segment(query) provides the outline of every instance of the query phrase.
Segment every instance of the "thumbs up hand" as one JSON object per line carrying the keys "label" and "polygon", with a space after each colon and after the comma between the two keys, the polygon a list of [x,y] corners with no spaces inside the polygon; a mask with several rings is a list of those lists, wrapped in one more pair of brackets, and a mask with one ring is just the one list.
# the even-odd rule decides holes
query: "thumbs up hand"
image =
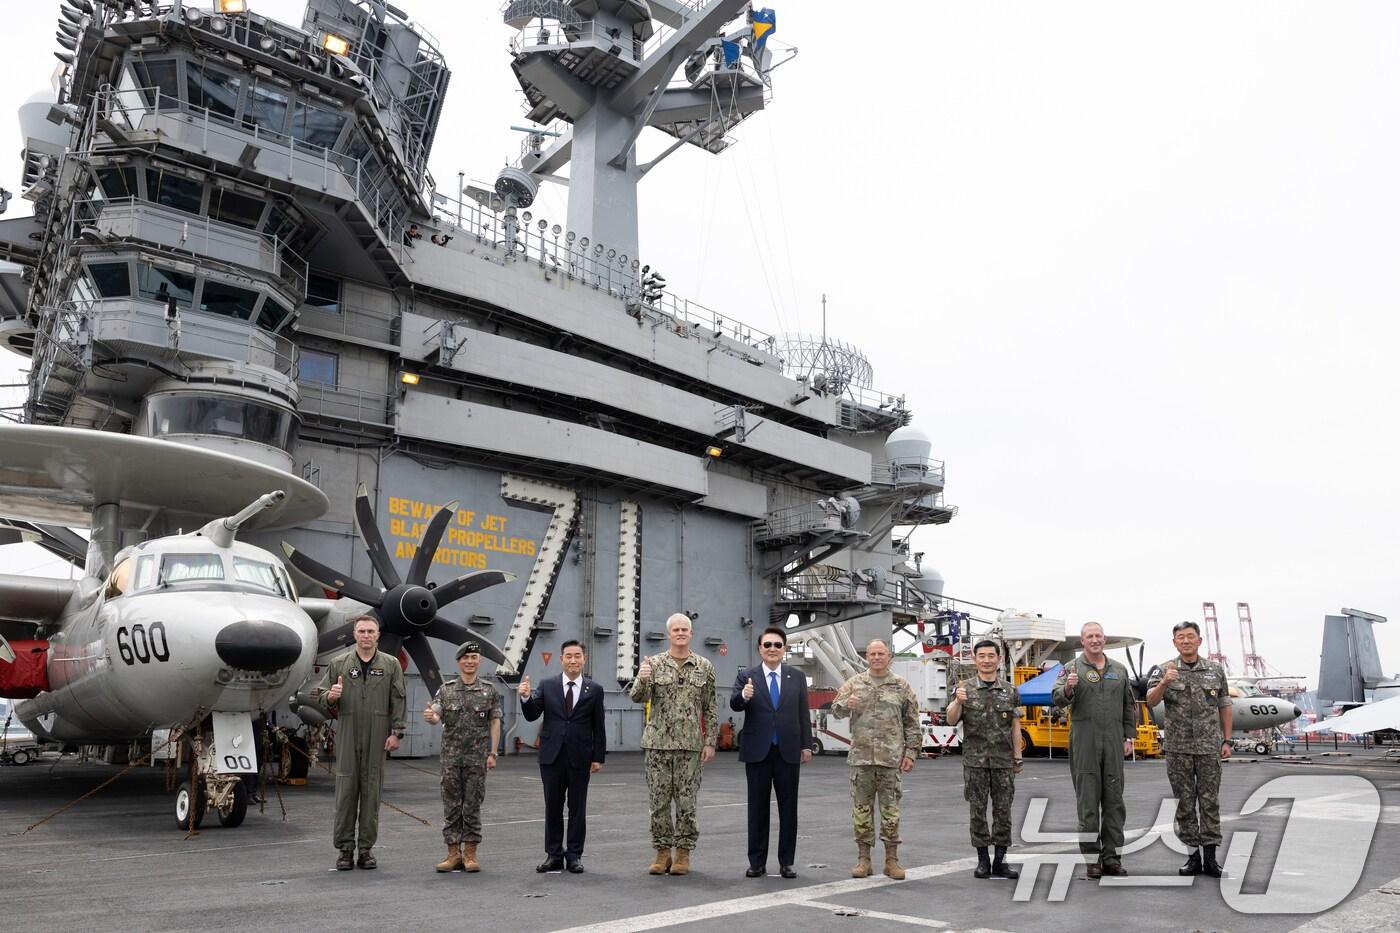
{"label": "thumbs up hand", "polygon": [[430,724],[435,724],[437,721],[437,717],[433,709],[433,705],[431,699],[426,705],[423,713],[424,721]]}
{"label": "thumbs up hand", "polygon": [[327,699],[333,703],[338,702],[343,692],[344,682],[344,678],[342,674],[337,680],[335,684],[331,686],[327,694]]}
{"label": "thumbs up hand", "polygon": [[1071,668],[1066,680],[1066,686],[1071,693],[1078,684],[1079,680],[1077,669]]}
{"label": "thumbs up hand", "polygon": [[638,676],[640,680],[646,680],[650,678],[652,670],[649,658],[643,658],[639,669]]}
{"label": "thumbs up hand", "polygon": [[745,701],[751,700],[754,695],[755,690],[754,686],[753,679],[749,678],[741,693],[742,696]]}
{"label": "thumbs up hand", "polygon": [[1179,679],[1180,673],[1174,662],[1168,665],[1162,675],[1162,682],[1166,684],[1171,684]]}
{"label": "thumbs up hand", "polygon": [[523,676],[518,687],[518,693],[521,700],[527,700],[531,693],[531,688],[528,676]]}
{"label": "thumbs up hand", "polygon": [[955,693],[955,697],[959,702],[964,703],[967,701],[967,691],[966,684],[959,684],[959,685]]}

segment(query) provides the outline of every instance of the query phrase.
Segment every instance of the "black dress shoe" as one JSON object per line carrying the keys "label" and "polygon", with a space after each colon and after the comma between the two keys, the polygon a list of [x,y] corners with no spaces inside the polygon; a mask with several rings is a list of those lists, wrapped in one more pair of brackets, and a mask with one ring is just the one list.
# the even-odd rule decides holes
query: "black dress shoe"
{"label": "black dress shoe", "polygon": [[584,873],[585,869],[580,860],[575,859],[567,862],[567,871],[571,873]]}
{"label": "black dress shoe", "polygon": [[1129,875],[1120,862],[1114,861],[1104,863],[1102,867],[1102,874],[1106,876],[1116,876],[1120,877]]}
{"label": "black dress shoe", "polygon": [[761,877],[766,875],[766,866],[751,866],[746,870],[745,875],[748,878],[754,878]]}
{"label": "black dress shoe", "polygon": [[783,879],[794,879],[798,876],[791,866],[785,866],[780,867],[780,874]]}
{"label": "black dress shoe", "polygon": [[545,861],[536,866],[537,873],[557,872],[564,870],[564,862],[562,858],[556,857],[548,857]]}

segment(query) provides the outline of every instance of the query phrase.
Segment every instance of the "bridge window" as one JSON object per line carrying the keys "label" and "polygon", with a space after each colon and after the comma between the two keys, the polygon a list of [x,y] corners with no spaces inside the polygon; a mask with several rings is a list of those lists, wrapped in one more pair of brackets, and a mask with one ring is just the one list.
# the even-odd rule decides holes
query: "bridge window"
{"label": "bridge window", "polygon": [[250,229],[256,229],[262,216],[264,202],[249,196],[218,188],[211,189],[209,212],[211,218]]}
{"label": "bridge window", "polygon": [[241,79],[233,74],[214,68],[186,62],[186,81],[189,104],[195,107],[207,108],[211,114],[231,118],[235,116],[239,102],[241,86]]}
{"label": "bridge window", "polygon": [[135,198],[139,197],[139,192],[137,186],[137,178],[135,169],[127,167],[108,167],[97,169],[96,173],[102,194],[108,199]]}
{"label": "bridge window", "polygon": [[204,283],[199,307],[201,311],[232,317],[245,321],[251,320],[254,307],[259,297],[258,293],[216,281],[206,279]]}
{"label": "bridge window", "polygon": [[334,388],[337,384],[337,369],[338,357],[334,354],[303,348],[298,354],[297,381]]}
{"label": "bridge window", "polygon": [[163,584],[172,584],[194,580],[224,580],[224,570],[221,558],[218,554],[166,554],[162,559],[160,578]]}
{"label": "bridge window", "polygon": [[289,101],[287,94],[269,85],[260,83],[251,89],[247,106],[244,115],[244,125],[258,127],[260,131],[280,137],[284,131]]}
{"label": "bridge window", "polygon": [[307,278],[307,292],[305,304],[314,307],[323,312],[333,314],[340,313],[341,285],[340,281],[320,274],[310,273]]}
{"label": "bridge window", "polygon": [[299,100],[296,103],[291,130],[291,134],[296,138],[316,146],[328,149],[333,148],[346,122],[345,116],[340,113],[316,107]]}
{"label": "bridge window", "polygon": [[209,435],[239,438],[284,450],[291,446],[297,431],[296,415],[287,410],[222,396],[213,397],[185,394],[173,394],[149,398],[144,404],[147,435],[154,437],[189,435]]}
{"label": "bridge window", "polygon": [[154,169],[146,169],[146,176],[148,199],[164,206],[171,207],[188,213],[199,214],[203,203],[203,186],[200,182],[167,172]]}
{"label": "bridge window", "polygon": [[129,266],[125,261],[115,263],[96,263],[88,265],[88,270],[99,295],[104,298],[127,297],[131,296],[131,288]]}
{"label": "bridge window", "polygon": [[143,298],[165,303],[173,296],[178,306],[187,308],[191,306],[195,285],[195,276],[170,269],[143,263],[139,266],[138,285],[139,294]]}
{"label": "bridge window", "polygon": [[[176,62],[172,60],[159,60],[137,59],[132,64],[132,69],[148,106],[157,106],[162,110],[179,107],[180,95]],[[161,98],[157,104],[154,93],[149,89],[156,89]]]}
{"label": "bridge window", "polygon": [[256,323],[258,327],[270,331],[277,331],[288,320],[291,312],[276,301],[270,297],[265,299]]}

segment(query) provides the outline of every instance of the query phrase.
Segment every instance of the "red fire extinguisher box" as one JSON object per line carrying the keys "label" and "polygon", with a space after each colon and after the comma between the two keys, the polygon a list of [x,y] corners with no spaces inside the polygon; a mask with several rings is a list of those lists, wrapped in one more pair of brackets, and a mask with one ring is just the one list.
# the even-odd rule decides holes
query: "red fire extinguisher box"
{"label": "red fire extinguisher box", "polygon": [[14,663],[0,663],[0,697],[15,699],[30,699],[48,690],[47,665],[48,641],[13,641],[9,643],[16,656]]}

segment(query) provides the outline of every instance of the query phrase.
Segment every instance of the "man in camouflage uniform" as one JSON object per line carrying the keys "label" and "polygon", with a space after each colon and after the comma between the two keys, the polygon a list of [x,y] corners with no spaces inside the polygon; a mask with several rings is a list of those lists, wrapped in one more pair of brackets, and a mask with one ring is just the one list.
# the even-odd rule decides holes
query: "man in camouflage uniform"
{"label": "man in camouflage uniform", "polygon": [[[978,863],[973,875],[979,879],[995,877],[1014,879],[1019,877],[1019,872],[1005,863],[1004,858],[1011,841],[1010,817],[1014,791],[1014,775],[1020,773],[1022,765],[1022,740],[1019,711],[1019,690],[1009,682],[998,677],[1001,655],[998,643],[988,639],[974,644],[973,652],[977,675],[960,683],[945,713],[949,725],[963,724],[962,751],[966,800],[970,806],[970,830],[972,843],[978,854]],[[986,815],[989,796],[992,804],[992,827],[989,833]],[[995,860],[989,860],[988,846],[995,846]]]}
{"label": "man in camouflage uniform", "polygon": [[377,616],[365,615],[353,621],[355,646],[330,660],[315,695],[326,699],[328,713],[339,722],[335,738],[336,784],[334,838],[339,854],[336,864],[337,871],[354,869],[358,827],[358,866],[362,869],[377,869],[377,861],[371,850],[377,839],[379,809],[383,783],[383,769],[386,753],[397,750],[405,728],[406,689],[403,673],[397,659],[377,650],[380,631]]}
{"label": "man in camouflage uniform", "polygon": [[1080,638],[1083,654],[1063,666],[1052,690],[1053,705],[1070,709],[1070,748],[1071,774],[1077,801],[1081,853],[1094,859],[1087,868],[1089,878],[1127,875],[1118,852],[1123,845],[1126,810],[1123,793],[1124,759],[1132,754],[1138,719],[1136,699],[1126,667],[1105,655],[1106,636],[1100,623],[1090,622],[1082,626]]}
{"label": "man in camouflage uniform", "polygon": [[424,722],[444,725],[440,754],[442,795],[444,810],[443,838],[448,847],[448,857],[436,866],[437,872],[449,872],[460,868],[467,872],[477,872],[480,868],[477,850],[481,837],[480,807],[484,798],[486,772],[495,768],[502,713],[500,696],[493,687],[479,679],[480,645],[469,640],[458,647],[455,655],[461,678],[445,681],[424,711]]}
{"label": "man in camouflage uniform", "polygon": [[1164,746],[1169,782],[1178,801],[1174,827],[1179,840],[1192,850],[1178,874],[1185,876],[1203,873],[1218,878],[1223,874],[1215,853],[1222,841],[1219,812],[1221,761],[1231,755],[1232,704],[1224,671],[1218,664],[1199,656],[1201,637],[1197,624],[1186,620],[1173,627],[1173,641],[1179,657],[1151,669],[1146,700],[1150,709],[1164,702]]}
{"label": "man in camouflage uniform", "polygon": [[651,704],[642,742],[650,802],[650,832],[656,855],[648,870],[651,875],[688,873],[690,853],[698,842],[697,801],[702,765],[713,760],[717,738],[716,671],[709,661],[690,652],[691,620],[685,613],[674,614],[666,621],[670,647],[666,653],[643,659],[629,694],[635,702]]}
{"label": "man in camouflage uniform", "polygon": [[884,640],[872,640],[866,647],[868,670],[856,675],[842,685],[831,705],[829,714],[836,718],[851,717],[851,745],[848,757],[853,808],[853,824],[859,855],[851,876],[861,878],[871,874],[870,852],[875,840],[874,813],[877,796],[880,810],[880,836],[885,848],[884,874],[898,881],[906,876],[898,862],[901,786],[901,774],[911,772],[922,745],[916,696],[907,681],[889,671],[892,654]]}

